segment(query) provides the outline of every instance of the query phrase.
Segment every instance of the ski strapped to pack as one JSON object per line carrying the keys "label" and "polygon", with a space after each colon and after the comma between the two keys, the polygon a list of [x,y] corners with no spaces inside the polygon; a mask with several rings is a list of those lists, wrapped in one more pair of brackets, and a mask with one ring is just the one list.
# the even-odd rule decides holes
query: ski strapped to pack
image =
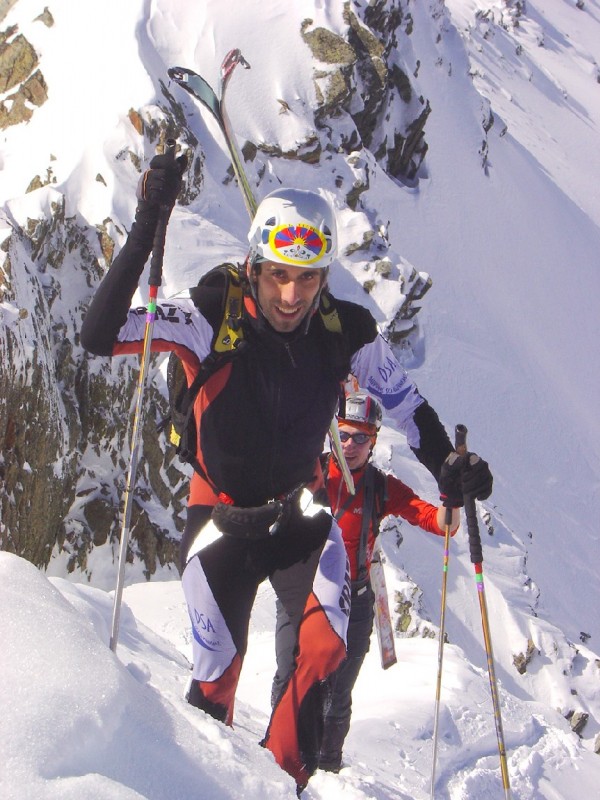
{"label": "ski strapped to pack", "polygon": [[374,595],[374,616],[382,669],[387,669],[397,662],[394,640],[394,634],[389,605],[381,552],[376,542],[372,555],[371,568],[367,571],[367,551],[369,527],[372,526],[373,535],[377,540],[381,520],[385,513],[385,505],[387,501],[387,475],[368,463],[365,472],[365,478],[362,523],[358,557],[357,578],[355,591],[362,592],[361,586],[370,582]]}

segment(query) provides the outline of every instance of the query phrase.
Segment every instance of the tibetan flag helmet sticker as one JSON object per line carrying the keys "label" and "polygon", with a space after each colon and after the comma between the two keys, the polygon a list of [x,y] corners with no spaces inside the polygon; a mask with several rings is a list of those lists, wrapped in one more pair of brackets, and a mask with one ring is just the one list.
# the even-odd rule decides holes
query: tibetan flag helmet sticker
{"label": "tibetan flag helmet sticker", "polygon": [[268,239],[269,246],[278,262],[288,263],[299,266],[309,265],[319,260],[326,249],[327,243],[323,233],[307,223],[291,225],[282,225],[270,231]]}

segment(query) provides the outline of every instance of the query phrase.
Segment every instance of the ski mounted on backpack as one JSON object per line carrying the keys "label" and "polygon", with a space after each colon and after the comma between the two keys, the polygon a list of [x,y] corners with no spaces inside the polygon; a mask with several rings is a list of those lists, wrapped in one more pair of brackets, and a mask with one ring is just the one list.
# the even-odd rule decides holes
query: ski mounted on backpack
{"label": "ski mounted on backpack", "polygon": [[397,663],[394,638],[394,632],[389,605],[383,562],[379,540],[380,524],[385,514],[385,509],[388,496],[388,486],[387,475],[377,468],[371,463],[367,463],[365,475],[363,515],[358,560],[358,579],[367,576],[366,564],[369,523],[375,539],[375,543],[368,575],[375,598],[374,607],[374,618],[381,664],[384,670]]}
{"label": "ski mounted on backpack", "polygon": [[245,69],[249,69],[250,65],[244,58],[239,49],[232,49],[225,57],[221,65],[220,98],[204,78],[191,70],[181,67],[173,67],[167,70],[169,77],[205,106],[212,114],[219,126],[228,149],[235,175],[238,181],[249,216],[253,217],[256,211],[257,205],[250,188],[234,138],[225,105],[225,95],[229,80],[235,68],[239,64]]}
{"label": "ski mounted on backpack", "polygon": [[377,542],[373,553],[370,571],[370,579],[375,598],[374,610],[375,614],[375,625],[380,656],[381,665],[384,670],[397,663],[394,639],[394,632],[391,617],[384,568],[379,544]]}
{"label": "ski mounted on backpack", "polygon": [[[232,165],[250,220],[255,216],[257,204],[250,187],[234,137],[225,106],[225,97],[228,84],[235,68],[239,63],[245,69],[249,69],[250,65],[245,59],[238,48],[234,48],[227,53],[221,65],[220,98],[208,82],[201,76],[189,69],[177,66],[167,69],[168,76],[209,110],[217,122],[229,151]],[[339,436],[337,420],[334,416],[330,425],[329,434],[341,468],[345,483],[350,494],[355,494],[354,483],[344,455]]]}

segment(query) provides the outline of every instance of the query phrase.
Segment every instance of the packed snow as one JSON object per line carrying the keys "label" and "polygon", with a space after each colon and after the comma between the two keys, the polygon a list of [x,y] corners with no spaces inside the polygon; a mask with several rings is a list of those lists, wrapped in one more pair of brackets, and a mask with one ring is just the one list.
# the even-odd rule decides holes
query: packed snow
{"label": "packed snow", "polygon": [[[479,507],[486,591],[512,793],[515,800],[600,799],[600,757],[593,751],[600,732],[600,616],[598,505],[600,498],[599,341],[600,164],[600,1],[528,0],[523,17],[514,17],[517,4],[491,0],[429,0],[410,4],[413,34],[400,40],[416,86],[433,108],[425,130],[430,149],[416,186],[404,186],[388,178],[367,155],[336,162],[339,175],[370,174],[364,213],[343,208],[332,170],[291,161],[268,165],[259,191],[265,193],[279,182],[325,190],[340,213],[342,248],[373,226],[383,229],[399,259],[432,277],[433,287],[422,302],[419,331],[406,355],[407,367],[450,431],[459,422],[468,425],[470,447],[489,461],[495,478],[493,496]],[[11,553],[0,552],[1,729],[0,797],[7,800],[134,800],[294,797],[293,782],[258,744],[267,725],[274,660],[274,603],[267,584],[258,595],[232,730],[185,703],[191,645],[181,585],[166,568],[145,583],[139,564],[127,568],[117,653],[108,649],[118,548],[108,544],[91,554],[92,580],[68,574],[58,553],[45,574]],[[231,78],[228,102],[238,137],[294,145],[310,132],[314,61],[298,33],[304,18],[335,31],[344,31],[342,4],[329,0],[290,4],[277,0],[188,3],[183,0],[55,3],[52,28],[36,21],[44,6],[36,0],[19,0],[0,23],[2,31],[16,23],[38,52],[51,96],[27,124],[3,131],[0,141],[0,242],[16,224],[41,217],[62,192],[68,211],[96,225],[108,216],[130,226],[137,175],[116,157],[126,146],[139,151],[139,139],[126,119],[129,108],[154,108],[169,65],[189,66],[216,85],[221,57],[239,46],[252,68]],[[424,800],[430,793],[443,541],[393,519],[382,532],[390,604],[411,598],[409,631],[396,637],[398,664],[383,672],[374,639],[355,692],[353,722],[340,775],[317,772],[302,797],[325,800]],[[435,798],[490,800],[504,797],[476,587],[465,532],[459,531],[451,546]],[[193,205],[175,210],[169,227],[163,292],[170,295],[188,287],[210,264],[244,255],[247,216],[234,183],[224,184],[228,156],[213,121],[187,98],[185,107],[206,157],[203,193]],[[379,466],[392,471],[434,503],[437,488],[398,434],[385,425],[374,456]],[[344,258],[330,279],[335,293],[367,304],[382,324],[393,311],[393,300],[381,285],[369,296],[362,290],[360,260]],[[32,174],[45,174],[50,158],[56,184],[25,195]],[[88,287],[75,275],[64,302],[79,305]],[[0,324],[16,325],[19,309],[2,301]],[[580,736],[572,731],[568,716],[581,712],[590,716]],[[485,139],[482,124],[492,110],[494,122]],[[530,658],[522,675],[515,668],[516,657]],[[283,115],[277,97],[287,101],[294,113]]]}
{"label": "packed snow", "polygon": [[[266,585],[259,595],[250,646],[241,681],[233,731],[184,702],[191,650],[185,605],[179,581],[134,584],[125,589],[117,656],[108,647],[112,609],[111,597],[99,589],[58,578],[48,579],[30,564],[12,554],[0,553],[0,598],[5,609],[0,626],[3,644],[3,682],[0,691],[5,712],[0,719],[3,745],[0,792],[4,800],[89,798],[162,800],[294,797],[294,783],[258,744],[268,721],[270,684],[274,668],[274,605]],[[317,772],[302,797],[326,800],[343,796],[358,800],[413,800],[429,797],[437,644],[432,638],[397,639],[398,664],[383,672],[375,648],[369,653],[355,692],[353,724],[347,741],[345,766],[339,775]],[[485,671],[471,665],[458,645],[445,645],[436,797],[483,798],[503,797],[493,716]],[[600,782],[600,763],[597,756],[581,747],[566,721],[546,704],[503,693],[502,712],[513,796],[520,799],[596,797]],[[496,645],[505,645],[500,625]],[[411,539],[426,535],[410,531]]]}

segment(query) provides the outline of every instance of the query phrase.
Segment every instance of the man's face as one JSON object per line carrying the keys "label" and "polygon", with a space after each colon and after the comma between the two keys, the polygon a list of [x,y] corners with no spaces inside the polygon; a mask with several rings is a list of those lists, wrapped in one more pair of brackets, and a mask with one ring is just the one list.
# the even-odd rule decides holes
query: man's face
{"label": "man's face", "polygon": [[[376,440],[376,436],[372,436],[365,432],[364,428],[356,427],[350,423],[340,420],[339,425],[340,438],[342,439],[342,449],[347,463],[350,470],[360,469],[367,462],[371,449],[374,445]],[[358,436],[359,442],[355,441]]]}
{"label": "man's face", "polygon": [[286,333],[294,331],[305,317],[312,305],[321,287],[324,272],[319,269],[309,269],[267,261],[261,263],[260,273],[256,276],[258,301],[265,318],[277,332]]}

